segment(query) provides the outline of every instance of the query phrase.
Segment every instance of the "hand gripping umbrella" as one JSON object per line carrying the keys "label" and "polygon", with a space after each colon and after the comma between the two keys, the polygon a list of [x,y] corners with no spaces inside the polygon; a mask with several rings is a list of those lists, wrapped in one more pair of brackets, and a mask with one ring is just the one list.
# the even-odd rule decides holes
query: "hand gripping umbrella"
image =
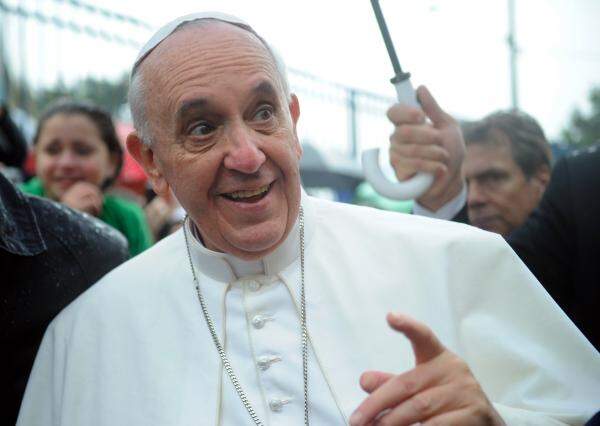
{"label": "hand gripping umbrella", "polygon": [[[409,180],[401,182],[392,182],[382,173],[379,163],[379,148],[372,148],[374,149],[365,150],[362,155],[362,162],[363,170],[366,179],[371,185],[380,195],[397,200],[404,200],[417,198],[421,195],[426,192],[433,182],[433,175],[428,173],[418,173]],[[370,0],[381,32],[395,73],[395,76],[390,80],[395,87],[398,101],[401,103],[420,108],[415,92],[410,81],[410,73],[406,73],[402,71],[379,4],[379,0]]]}

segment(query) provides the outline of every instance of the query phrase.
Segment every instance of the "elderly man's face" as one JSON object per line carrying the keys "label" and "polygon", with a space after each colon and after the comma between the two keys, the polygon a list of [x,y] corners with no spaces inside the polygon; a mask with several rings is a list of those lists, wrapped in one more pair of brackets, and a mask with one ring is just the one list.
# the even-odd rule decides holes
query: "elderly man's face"
{"label": "elderly man's face", "polygon": [[212,22],[202,26],[190,26],[171,35],[147,58],[140,69],[149,92],[146,98],[147,114],[153,137],[152,147],[141,156],[157,193],[166,192],[169,187],[197,225],[206,246],[211,249],[229,253],[245,259],[256,259],[270,252],[284,240],[297,218],[300,200],[299,160],[302,153],[295,130],[300,108],[294,95],[291,101],[286,99],[279,76],[270,54],[254,35],[230,24]]}
{"label": "elderly man's face", "polygon": [[548,170],[541,170],[532,177],[528,179],[512,157],[510,146],[506,142],[497,144],[475,144],[467,146],[464,167],[464,171],[468,186],[468,198],[467,203],[469,220],[471,224],[483,229],[501,234],[505,237],[524,222],[537,205],[544,190],[548,179]]}

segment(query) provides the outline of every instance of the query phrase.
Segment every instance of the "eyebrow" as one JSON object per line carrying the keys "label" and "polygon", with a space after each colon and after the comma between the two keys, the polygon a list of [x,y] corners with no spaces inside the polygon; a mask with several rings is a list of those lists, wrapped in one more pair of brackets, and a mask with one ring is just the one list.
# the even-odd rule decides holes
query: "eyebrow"
{"label": "eyebrow", "polygon": [[251,93],[258,95],[259,94],[276,98],[278,98],[277,90],[275,88],[270,81],[264,80],[263,80],[255,86]]}
{"label": "eyebrow", "polygon": [[506,170],[494,167],[487,169],[469,177],[468,179],[484,179],[494,177],[505,177],[509,175],[509,174]]}
{"label": "eyebrow", "polygon": [[183,102],[183,103],[176,113],[177,122],[182,122],[186,116],[193,112],[196,112],[203,109],[208,104],[208,100],[204,98],[195,99]]}
{"label": "eyebrow", "polygon": [[[188,115],[196,115],[196,114],[206,108],[210,102],[207,98],[196,98],[188,101],[184,101],[177,111],[176,114],[176,122],[183,123]],[[256,85],[250,92],[251,97],[260,95],[278,100],[278,95],[277,91],[271,82],[267,80],[263,80]]]}

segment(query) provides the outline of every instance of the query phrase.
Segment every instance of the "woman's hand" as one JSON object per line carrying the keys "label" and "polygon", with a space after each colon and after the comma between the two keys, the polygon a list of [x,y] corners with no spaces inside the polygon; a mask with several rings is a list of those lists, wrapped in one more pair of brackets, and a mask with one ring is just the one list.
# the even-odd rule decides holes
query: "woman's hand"
{"label": "woman's hand", "polygon": [[60,202],[72,208],[89,214],[94,216],[98,216],[102,213],[103,197],[102,191],[95,185],[84,181],[80,181],[71,186],[63,195],[60,200]]}

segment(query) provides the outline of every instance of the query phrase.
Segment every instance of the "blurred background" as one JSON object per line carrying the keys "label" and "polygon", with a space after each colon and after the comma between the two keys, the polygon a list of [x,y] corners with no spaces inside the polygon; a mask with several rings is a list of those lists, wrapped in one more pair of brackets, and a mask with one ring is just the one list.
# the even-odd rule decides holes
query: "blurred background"
{"label": "blurred background", "polygon": [[[0,0],[0,104],[5,104],[29,141],[38,116],[47,104],[58,97],[68,96],[91,100],[112,112],[122,138],[132,128],[126,98],[129,71],[138,50],[157,27],[178,16],[200,10],[218,10],[242,17],[277,48],[287,62],[291,85],[301,102],[300,136],[305,148],[302,169],[304,183],[313,194],[350,202],[360,190],[363,202],[386,205],[363,185],[359,162],[360,150],[375,146],[385,147],[392,128],[384,113],[393,102],[392,69],[368,0],[242,0],[149,2],[134,0]],[[444,108],[460,120],[476,120],[497,109],[520,108],[538,119],[553,144],[555,158],[574,148],[593,144],[600,128],[600,0],[380,0],[402,67],[411,72],[414,85],[426,84]],[[145,185],[145,178],[132,159],[127,159],[119,183],[139,189]],[[394,209],[410,209],[410,203],[404,203]]]}

